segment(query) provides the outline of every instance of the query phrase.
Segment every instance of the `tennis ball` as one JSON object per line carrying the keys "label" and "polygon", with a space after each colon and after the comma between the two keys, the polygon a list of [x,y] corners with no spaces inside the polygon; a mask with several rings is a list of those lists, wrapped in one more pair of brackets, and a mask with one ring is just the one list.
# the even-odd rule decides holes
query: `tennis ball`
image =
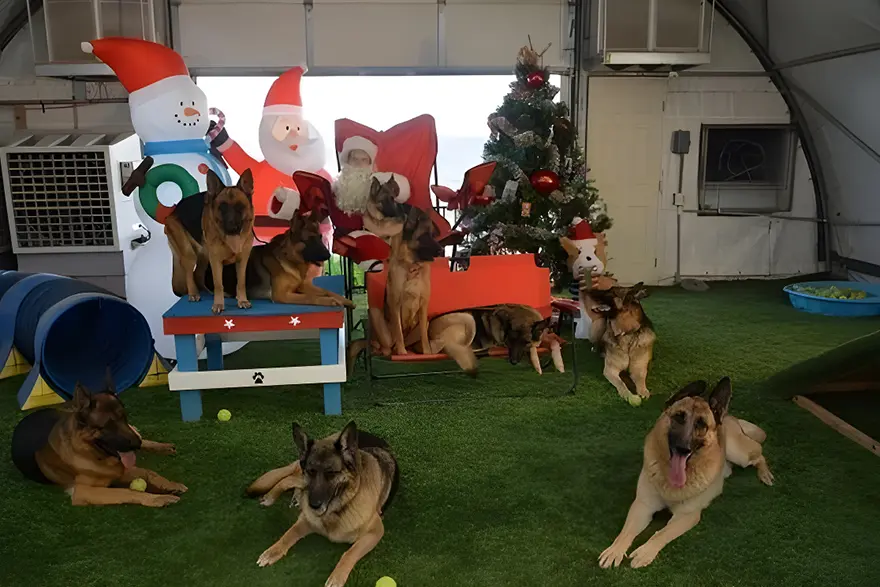
{"label": "tennis ball", "polygon": [[397,587],[396,581],[392,577],[384,576],[379,579],[376,583],[376,587]]}
{"label": "tennis ball", "polygon": [[632,406],[637,407],[641,405],[642,399],[640,396],[636,395],[632,395],[627,398],[628,403]]}
{"label": "tennis ball", "polygon": [[130,484],[130,489],[136,491],[143,492],[146,490],[147,484],[145,480],[141,478],[135,478]]}
{"label": "tennis ball", "polygon": [[230,420],[232,416],[230,411],[226,409],[222,409],[218,412],[217,416],[218,420],[222,422],[226,422]]}

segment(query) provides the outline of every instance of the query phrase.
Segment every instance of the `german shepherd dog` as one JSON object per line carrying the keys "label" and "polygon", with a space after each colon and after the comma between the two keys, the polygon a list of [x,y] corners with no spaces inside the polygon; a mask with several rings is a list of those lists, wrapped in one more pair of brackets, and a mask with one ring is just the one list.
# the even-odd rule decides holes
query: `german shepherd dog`
{"label": "german shepherd dog", "polygon": [[428,310],[431,288],[431,265],[434,259],[443,255],[443,248],[435,239],[434,226],[428,213],[411,205],[398,203],[394,200],[399,194],[399,187],[393,176],[384,185],[373,177],[364,224],[367,229],[390,239],[390,252],[385,297],[384,312],[370,312],[371,323],[383,355],[391,355],[391,348],[398,355],[408,354],[407,347],[419,343],[418,348],[423,353],[430,353]]}
{"label": "german shepherd dog", "polygon": [[241,286],[234,291],[239,308],[250,308],[251,304],[246,293],[244,277],[253,242],[254,210],[252,200],[254,185],[251,172],[248,168],[241,176],[236,186],[228,188],[212,170],[207,172],[207,191],[185,198],[179,202],[165,221],[165,231],[174,259],[172,278],[172,287],[175,295],[188,294],[190,301],[198,301],[200,297],[199,289],[205,285],[206,260],[211,270],[214,296],[212,311],[216,314],[224,311],[224,291],[220,285],[224,265],[235,265]]}
{"label": "german shepherd dog", "polygon": [[294,490],[293,502],[299,507],[300,515],[291,528],[258,558],[257,564],[262,567],[273,564],[283,557],[302,538],[315,532],[334,542],[351,543],[351,547],[341,558],[324,587],[343,587],[356,563],[374,548],[384,535],[383,515],[390,504],[399,484],[398,464],[387,443],[374,435],[358,430],[354,422],[350,422],[341,432],[319,440],[311,440],[297,423],[293,423],[293,438],[299,454],[299,460],[285,467],[267,472],[252,483],[246,491],[251,495],[264,495],[261,504],[269,506],[285,491]]}
{"label": "german shepherd dog", "polygon": [[[651,396],[646,384],[649,365],[652,358],[656,335],[651,322],[645,313],[639,301],[649,294],[641,282],[630,288],[614,287],[605,291],[594,291],[591,295],[597,303],[592,309],[595,313],[604,316],[606,324],[601,340],[604,356],[604,375],[617,390],[620,396],[634,406],[640,405],[641,401]],[[636,394],[630,392],[620,374],[628,369],[636,389]]]}
{"label": "german shepherd dog", "polygon": [[[244,284],[249,299],[263,299],[281,303],[355,307],[353,302],[342,296],[314,285],[308,275],[309,267],[322,264],[330,258],[330,254],[322,240],[319,226],[323,219],[321,212],[312,212],[304,216],[298,213],[293,213],[288,230],[274,237],[266,244],[254,246],[250,253],[243,282],[239,276],[239,272],[228,266],[223,269],[223,288],[226,292],[235,291]],[[206,278],[207,283],[211,286],[211,280]]]}
{"label": "german shepherd dog", "polygon": [[617,567],[622,562],[634,540],[650,523],[655,512],[668,508],[673,513],[669,523],[629,555],[632,568],[649,566],[662,548],[694,527],[700,520],[702,511],[722,492],[724,479],[732,473],[730,463],[743,467],[756,466],[759,479],[768,486],[773,484],[773,476],[762,453],[762,446],[767,434],[756,425],[727,414],[732,392],[730,378],[724,377],[705,400],[703,396],[708,385],[703,381],[692,382],[667,400],[665,410],[647,436],[644,445],[644,459],[636,490],[636,497],[629,510],[623,529],[611,545],[598,557],[601,568]]}
{"label": "german shepherd dog", "polygon": [[[142,450],[168,455],[175,454],[175,447],[171,444],[150,441],[142,438],[136,429],[129,424],[125,409],[108,380],[106,390],[92,394],[77,383],[73,399],[57,408],[46,408],[33,412],[21,420],[14,430],[12,441],[12,456],[14,464],[27,478],[41,483],[59,485],[67,490],[73,505],[98,505],[137,504],[149,507],[163,507],[180,501],[178,495],[188,491],[186,486],[169,480],[152,471],[135,466],[135,451]],[[147,482],[147,492],[134,491],[127,486],[137,477]]]}

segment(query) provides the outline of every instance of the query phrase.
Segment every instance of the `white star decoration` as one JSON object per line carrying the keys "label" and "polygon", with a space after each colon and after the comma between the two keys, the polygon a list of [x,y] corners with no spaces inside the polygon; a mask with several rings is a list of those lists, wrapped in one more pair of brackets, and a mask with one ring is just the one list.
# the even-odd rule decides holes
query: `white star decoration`
{"label": "white star decoration", "polygon": [[291,316],[289,324],[292,325],[297,326],[300,324],[301,320],[296,316]]}
{"label": "white star decoration", "polygon": [[226,319],[228,320],[225,320],[224,327],[225,327],[230,330],[235,327],[234,321],[230,319]]}

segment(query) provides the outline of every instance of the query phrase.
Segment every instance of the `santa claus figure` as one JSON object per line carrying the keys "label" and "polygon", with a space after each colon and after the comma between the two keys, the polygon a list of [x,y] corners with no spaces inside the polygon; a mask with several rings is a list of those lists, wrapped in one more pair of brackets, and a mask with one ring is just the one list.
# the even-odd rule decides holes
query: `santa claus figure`
{"label": "santa claus figure", "polygon": [[[366,210],[373,178],[378,179],[380,183],[386,183],[391,177],[393,173],[376,171],[375,161],[379,150],[375,142],[363,136],[352,136],[345,140],[339,153],[340,172],[333,186],[333,197],[329,206],[331,219],[336,230],[335,252],[350,258],[365,271],[381,271],[383,267],[382,261],[388,256],[389,248],[385,240],[364,229],[362,217]],[[393,174],[400,189],[397,201],[401,203],[406,202],[410,196],[410,186],[407,178],[399,174]]]}
{"label": "santa claus figure", "polygon": [[[598,343],[605,329],[605,322],[602,316],[593,312],[591,308],[596,305],[589,296],[589,290],[606,290],[616,285],[616,280],[605,274],[607,262],[606,243],[604,234],[595,234],[587,220],[575,217],[567,236],[560,238],[560,243],[568,255],[568,267],[577,282],[584,281],[585,285],[579,293],[579,304],[580,316],[576,321],[575,337],[579,339],[589,339],[594,345]],[[588,280],[589,286],[585,286]]]}
{"label": "santa claus figure", "polygon": [[[323,139],[312,124],[305,119],[300,90],[301,79],[306,70],[304,66],[296,66],[284,73],[272,84],[265,100],[259,131],[259,144],[265,160],[259,161],[248,155],[223,129],[212,142],[232,169],[240,174],[246,169],[251,169],[254,179],[253,201],[259,224],[259,216],[291,217],[293,209],[304,212],[292,175],[297,171],[312,172],[330,180],[330,174],[324,169],[325,155]],[[260,239],[267,240],[285,229],[275,227],[257,226],[254,231]],[[328,222],[322,229],[328,246],[332,228]]]}

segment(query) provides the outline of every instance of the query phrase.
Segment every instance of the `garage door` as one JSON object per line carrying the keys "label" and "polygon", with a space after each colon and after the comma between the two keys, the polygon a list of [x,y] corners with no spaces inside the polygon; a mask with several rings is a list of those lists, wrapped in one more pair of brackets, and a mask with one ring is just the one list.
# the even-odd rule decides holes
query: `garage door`
{"label": "garage door", "polygon": [[268,72],[304,62],[316,73],[341,73],[353,69],[396,69],[416,71],[457,70],[492,73],[510,72],[517,50],[530,39],[538,49],[551,45],[545,56],[545,66],[563,67],[570,54],[572,11],[566,0],[385,0],[294,0],[283,2],[244,0],[183,0],[178,9],[180,50],[190,67],[208,73],[223,73],[222,69],[262,69]]}

